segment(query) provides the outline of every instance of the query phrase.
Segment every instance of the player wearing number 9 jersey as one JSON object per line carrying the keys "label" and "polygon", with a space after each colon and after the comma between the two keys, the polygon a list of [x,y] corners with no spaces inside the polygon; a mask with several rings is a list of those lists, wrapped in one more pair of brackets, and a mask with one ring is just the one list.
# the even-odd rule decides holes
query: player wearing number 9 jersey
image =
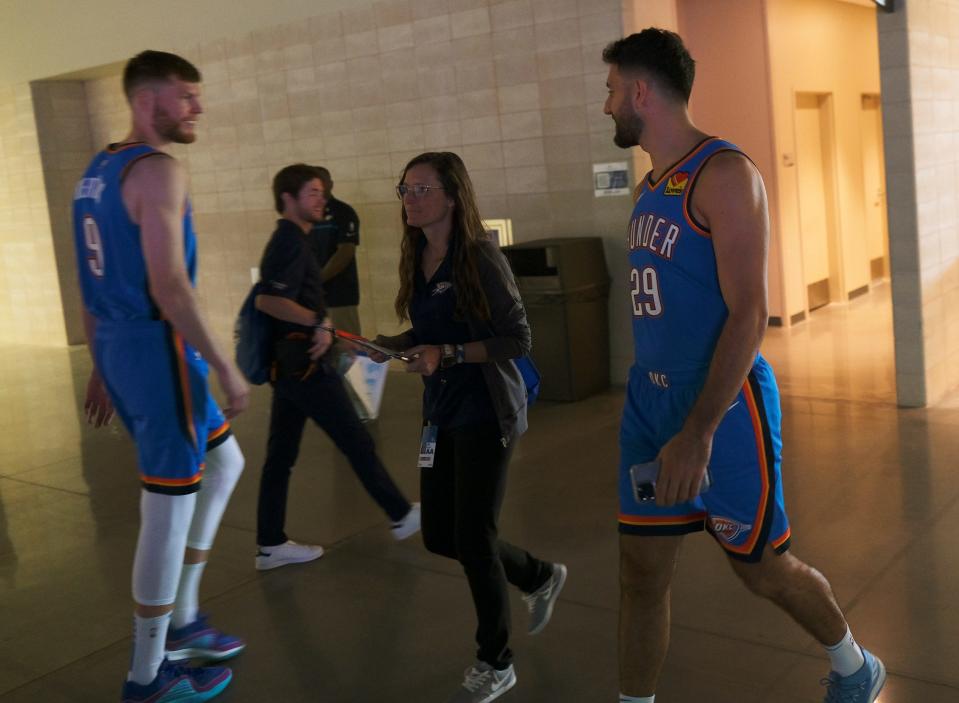
{"label": "player wearing number 9 jersey", "polygon": [[[132,129],[124,141],[109,146],[95,156],[74,192],[75,241],[87,336],[94,362],[85,405],[94,424],[100,426],[116,410],[137,445],[140,482],[140,530],[133,567],[134,625],[133,652],[121,699],[125,703],[165,703],[206,700],[220,693],[233,677],[225,667],[185,668],[169,662],[193,657],[220,661],[239,654],[245,644],[212,628],[198,612],[199,584],[223,512],[243,467],[243,457],[226,419],[246,408],[249,389],[233,362],[219,349],[200,314],[193,289],[196,275],[196,242],[184,168],[161,148],[171,143],[192,143],[200,113],[199,71],[179,56],[148,50],[129,60],[122,79],[132,115]],[[228,407],[222,413],[211,395],[207,378],[209,361],[227,397]]]}
{"label": "player wearing number 9 jersey", "polygon": [[[131,217],[123,201],[122,185],[135,166],[146,158],[171,159],[169,155],[142,141],[109,145],[95,157],[74,191],[74,217],[80,284],[86,310],[96,321],[96,365],[113,394],[115,407],[138,444],[141,480],[146,489],[166,493],[189,493],[199,489],[203,459],[209,439],[214,447],[230,435],[229,424],[208,391],[206,362],[171,324],[153,298],[139,225]],[[196,284],[196,242],[190,201],[184,201],[180,222],[185,272],[191,286]],[[148,431],[137,427],[137,417],[147,409],[137,407],[140,402],[154,408],[162,407],[165,401],[170,403],[168,421],[156,417]],[[158,378],[146,372],[154,361],[163,371]],[[150,378],[156,378],[156,387],[151,387]]]}
{"label": "player wearing number 9 jersey", "polygon": [[[609,67],[605,111],[615,122],[614,142],[622,148],[641,146],[650,156],[652,168],[638,186],[626,234],[635,358],[630,372],[620,434],[620,652],[621,702],[652,703],[669,640],[669,593],[683,534],[706,529],[723,549],[734,571],[753,592],[777,603],[828,650],[833,669],[827,680],[826,702],[873,703],[886,678],[881,661],[856,645],[825,577],[789,553],[790,529],[783,504],[779,397],[773,372],[758,351],[767,323],[766,273],[769,226],[765,189],[757,167],[733,144],[704,134],[689,120],[688,107],[695,65],[678,34],[650,28],[610,44],[602,55]],[[633,488],[631,466],[659,460],[654,503]],[[713,482],[706,492],[699,492],[708,467]]]}

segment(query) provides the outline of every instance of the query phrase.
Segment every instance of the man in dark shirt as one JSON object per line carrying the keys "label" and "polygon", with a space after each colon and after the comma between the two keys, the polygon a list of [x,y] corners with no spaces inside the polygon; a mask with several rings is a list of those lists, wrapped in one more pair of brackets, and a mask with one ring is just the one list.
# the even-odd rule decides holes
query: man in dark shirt
{"label": "man in dark shirt", "polygon": [[361,333],[358,310],[359,298],[359,287],[355,251],[359,243],[359,219],[352,206],[332,196],[333,182],[330,172],[326,168],[315,167],[324,186],[327,202],[323,219],[314,225],[309,237],[310,245],[320,266],[324,292],[329,312],[334,326],[357,334]]}
{"label": "man in dark shirt", "polygon": [[360,421],[340,379],[325,357],[332,340],[325,328],[330,325],[322,289],[320,267],[306,239],[314,224],[324,217],[326,202],[325,187],[316,168],[296,163],[277,172],[273,182],[275,206],[281,217],[261,260],[261,292],[256,299],[256,308],[274,318],[274,345],[273,394],[267,455],[261,478],[258,509],[256,569],[261,570],[316,559],[324,553],[321,546],[295,543],[287,538],[284,529],[290,472],[297,458],[306,418],[312,418],[344,453],[364,487],[393,522],[393,537],[402,540],[419,530],[419,504],[410,504],[393,482],[376,453],[372,438]]}

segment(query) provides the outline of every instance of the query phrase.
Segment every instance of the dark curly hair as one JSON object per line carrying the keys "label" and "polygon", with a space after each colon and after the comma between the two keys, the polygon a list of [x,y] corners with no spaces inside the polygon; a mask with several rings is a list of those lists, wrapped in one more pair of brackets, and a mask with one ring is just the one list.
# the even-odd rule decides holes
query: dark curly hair
{"label": "dark curly hair", "polygon": [[626,70],[641,70],[650,73],[659,84],[676,98],[688,103],[695,75],[695,63],[678,34],[667,30],[649,27],[639,32],[612,42],[603,51],[604,62]]}

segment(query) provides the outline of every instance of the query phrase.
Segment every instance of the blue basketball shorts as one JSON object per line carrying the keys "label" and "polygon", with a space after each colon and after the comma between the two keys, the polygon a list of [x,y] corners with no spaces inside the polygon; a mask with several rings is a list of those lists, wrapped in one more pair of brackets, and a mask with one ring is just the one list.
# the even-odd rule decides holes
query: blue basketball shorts
{"label": "blue basketball shorts", "polygon": [[630,476],[630,466],[655,460],[664,445],[679,432],[702,388],[703,374],[688,384],[680,375],[634,367],[630,373],[620,435],[619,492],[620,496],[619,531],[624,534],[647,535],[680,535],[706,529],[731,557],[746,561],[759,561],[767,544],[780,554],[789,548],[790,530],[784,504],[781,476],[781,414],[778,389],[772,369],[760,355],[715,433],[708,468],[712,483],[708,490],[691,501],[664,508],[654,503],[636,501]]}
{"label": "blue basketball shorts", "polygon": [[206,453],[231,437],[230,426],[211,394],[207,380],[208,366],[202,358],[166,321],[136,320],[116,323],[98,322],[95,344],[96,362],[119,417],[137,445],[138,463],[143,488],[153,492],[176,495],[199,491]]}

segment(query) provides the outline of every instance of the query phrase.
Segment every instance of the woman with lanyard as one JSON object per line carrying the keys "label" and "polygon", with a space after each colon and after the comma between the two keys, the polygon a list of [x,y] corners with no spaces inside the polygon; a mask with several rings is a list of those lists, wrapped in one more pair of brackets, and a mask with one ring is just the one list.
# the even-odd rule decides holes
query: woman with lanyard
{"label": "woman with lanyard", "polygon": [[[420,456],[423,542],[429,551],[461,562],[468,580],[479,623],[477,661],[465,671],[465,680],[449,703],[484,703],[500,696],[517,683],[509,647],[510,621],[507,582],[521,589],[530,612],[529,634],[536,634],[546,626],[566,577],[566,566],[539,561],[524,550],[499,539],[497,521],[505,490],[508,464],[516,440],[526,429],[526,390],[513,360],[529,352],[531,339],[526,314],[506,259],[485,233],[479,214],[472,184],[461,158],[452,152],[428,152],[414,158],[405,168],[397,192],[403,203],[400,286],[395,305],[399,320],[409,319],[413,328],[395,337],[376,337],[381,346],[406,352],[408,371],[424,375],[424,428]],[[377,361],[385,361],[385,355],[372,354]]]}

